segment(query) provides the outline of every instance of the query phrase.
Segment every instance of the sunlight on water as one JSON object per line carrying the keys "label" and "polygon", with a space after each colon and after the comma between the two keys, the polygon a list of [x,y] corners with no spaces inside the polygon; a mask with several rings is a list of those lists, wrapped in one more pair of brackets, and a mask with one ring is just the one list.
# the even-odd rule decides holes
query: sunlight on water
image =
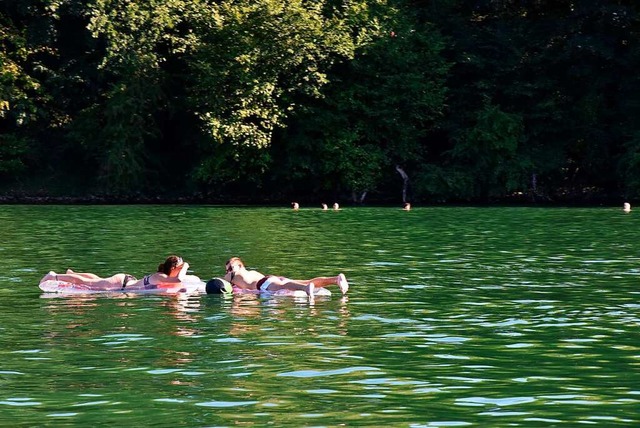
{"label": "sunlight on water", "polygon": [[[634,213],[627,215],[616,209],[456,208],[415,208],[409,212],[386,208],[347,208],[339,212],[305,209],[123,206],[118,207],[0,206],[3,221],[0,278],[0,353],[0,420],[4,425],[229,426],[234,425],[463,427],[467,426],[638,425],[640,402],[640,303],[640,233]],[[251,268],[296,277],[347,274],[352,288],[344,299],[335,286],[331,297],[314,300],[249,296],[222,299],[218,296],[41,296],[36,284],[44,272],[71,267],[104,275],[126,270],[140,277],[152,270],[168,253],[185,256],[197,276],[221,276],[226,258],[241,255]]]}

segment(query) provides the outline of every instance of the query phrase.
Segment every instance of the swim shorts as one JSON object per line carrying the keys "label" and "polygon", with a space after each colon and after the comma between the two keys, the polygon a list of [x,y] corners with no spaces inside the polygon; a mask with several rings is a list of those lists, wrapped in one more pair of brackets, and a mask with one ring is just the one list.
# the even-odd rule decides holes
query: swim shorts
{"label": "swim shorts", "polygon": [[276,277],[272,275],[266,275],[256,283],[256,289],[260,291],[268,291],[268,289],[271,283],[275,278],[279,278],[281,281],[286,282],[291,281],[284,277]]}

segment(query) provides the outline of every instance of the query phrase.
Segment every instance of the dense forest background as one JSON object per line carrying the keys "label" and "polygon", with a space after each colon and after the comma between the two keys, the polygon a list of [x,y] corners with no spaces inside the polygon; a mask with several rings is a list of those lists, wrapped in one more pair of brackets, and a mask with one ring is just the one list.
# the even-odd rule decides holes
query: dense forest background
{"label": "dense forest background", "polygon": [[206,202],[279,203],[284,201],[360,203],[531,202],[620,202],[640,197],[640,2],[605,0],[67,0],[1,0],[0,5],[0,193],[6,201],[37,197],[72,197],[130,201],[183,200]]}

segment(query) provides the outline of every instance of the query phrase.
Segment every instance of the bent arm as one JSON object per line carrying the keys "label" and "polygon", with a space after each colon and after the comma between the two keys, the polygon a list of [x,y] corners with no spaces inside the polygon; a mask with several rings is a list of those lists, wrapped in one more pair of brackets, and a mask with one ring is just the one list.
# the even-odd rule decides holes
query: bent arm
{"label": "bent arm", "polygon": [[188,262],[183,262],[182,268],[181,269],[177,277],[180,280],[178,281],[183,281],[185,278],[186,277],[189,266],[190,266]]}
{"label": "bent arm", "polygon": [[[189,267],[189,264],[185,262],[182,266],[180,271],[177,276],[168,276],[162,273],[156,273],[151,279],[151,283],[157,283],[159,287],[164,288],[170,288],[181,284],[185,280],[187,275],[187,271]],[[164,285],[167,284],[167,286]]]}

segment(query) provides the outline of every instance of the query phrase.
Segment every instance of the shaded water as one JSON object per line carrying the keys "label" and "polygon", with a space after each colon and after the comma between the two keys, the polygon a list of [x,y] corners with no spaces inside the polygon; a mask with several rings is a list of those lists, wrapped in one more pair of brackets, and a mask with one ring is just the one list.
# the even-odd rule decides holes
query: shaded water
{"label": "shaded water", "polygon": [[[0,426],[66,425],[175,426],[291,425],[296,426],[551,426],[583,424],[633,426],[640,421],[640,301],[640,233],[638,213],[623,214],[620,209],[454,208],[415,208],[411,213],[389,208],[349,208],[339,211],[168,206],[0,206]],[[108,275],[122,270],[142,277],[173,252],[182,255],[201,278],[221,275],[226,258],[241,255],[250,267],[295,278],[345,273],[353,286],[345,299],[333,288],[334,296],[313,303],[287,298],[196,296],[147,296],[42,298],[36,283],[47,270],[62,271],[68,267]]]}

